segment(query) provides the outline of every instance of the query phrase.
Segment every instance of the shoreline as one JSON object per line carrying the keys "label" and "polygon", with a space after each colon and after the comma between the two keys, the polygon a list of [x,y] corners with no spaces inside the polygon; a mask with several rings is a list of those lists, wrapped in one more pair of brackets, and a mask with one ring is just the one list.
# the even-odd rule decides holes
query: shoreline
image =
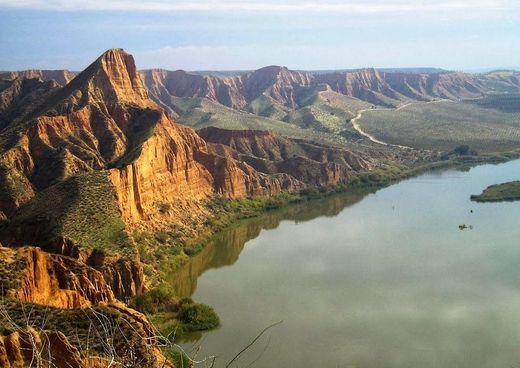
{"label": "shoreline", "polygon": [[[239,205],[236,211],[227,212],[223,215],[227,217],[224,222],[208,229],[209,233],[194,240],[190,245],[197,250],[190,254],[184,263],[178,264],[176,268],[167,270],[167,272],[174,272],[190,261],[192,257],[198,254],[212,238],[240,221],[260,216],[265,213],[310,201],[314,201],[337,195],[366,190],[378,190],[427,172],[444,169],[468,169],[480,165],[505,163],[520,158],[520,150],[479,156],[464,156],[456,157],[446,160],[435,161],[414,167],[404,169],[389,165],[390,169],[386,171],[379,168],[371,171],[357,173],[349,184],[342,184],[325,188],[307,188],[297,193],[284,192],[268,198],[264,197],[259,197],[234,200],[222,200]],[[244,213],[244,208],[248,211],[247,204],[251,201],[255,201],[259,206]],[[222,219],[218,217],[212,219],[217,221]],[[240,207],[240,204],[246,204],[244,207]]]}

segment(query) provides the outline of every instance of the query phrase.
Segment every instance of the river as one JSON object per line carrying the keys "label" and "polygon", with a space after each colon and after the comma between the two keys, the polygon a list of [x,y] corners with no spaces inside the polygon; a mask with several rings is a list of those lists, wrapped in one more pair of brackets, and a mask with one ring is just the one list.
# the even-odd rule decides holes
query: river
{"label": "river", "polygon": [[[197,336],[182,345],[188,350],[200,345],[199,357],[214,354],[218,356],[216,367],[222,367],[267,325],[282,320],[241,356],[236,367],[311,367],[405,368],[428,367],[491,368],[520,366],[520,202],[478,204],[469,200],[470,195],[479,193],[488,185],[520,179],[520,159],[499,165],[481,165],[468,171],[446,170],[430,172],[371,193],[351,193],[290,207],[239,223],[217,236],[207,247],[176,274],[172,283],[179,294],[214,307],[222,322],[220,329]],[[462,223],[472,227],[465,230],[458,229]]]}

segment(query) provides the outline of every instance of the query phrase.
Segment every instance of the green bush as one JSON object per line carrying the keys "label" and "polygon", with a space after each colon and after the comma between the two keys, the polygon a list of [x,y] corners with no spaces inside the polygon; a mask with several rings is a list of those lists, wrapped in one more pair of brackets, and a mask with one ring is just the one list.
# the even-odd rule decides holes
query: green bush
{"label": "green bush", "polygon": [[151,314],[175,310],[177,307],[177,300],[172,289],[170,287],[163,285],[154,288],[146,292],[134,296],[130,302],[131,307],[145,313]]}
{"label": "green bush", "polygon": [[220,320],[214,309],[207,305],[203,304],[195,304],[190,300],[187,302],[182,302],[179,306],[178,318],[187,331],[199,331],[212,329],[218,327],[220,324]]}

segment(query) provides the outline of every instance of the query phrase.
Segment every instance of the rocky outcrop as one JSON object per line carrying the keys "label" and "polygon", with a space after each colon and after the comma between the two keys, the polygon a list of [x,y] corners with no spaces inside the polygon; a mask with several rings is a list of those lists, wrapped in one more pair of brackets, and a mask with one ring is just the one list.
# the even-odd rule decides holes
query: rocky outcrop
{"label": "rocky outcrop", "polygon": [[217,193],[230,198],[239,198],[256,195],[272,195],[286,189],[294,189],[298,187],[286,177],[270,176],[256,172],[252,167],[228,157],[222,157],[209,151],[205,141],[192,130],[172,123],[164,113],[158,123],[153,134],[141,145],[139,157],[128,165],[110,170],[110,178],[116,190],[120,210],[127,223],[155,222],[168,220],[158,207],[159,202],[171,204],[173,208],[169,215],[171,221],[180,216],[178,212],[190,211],[195,215],[200,214],[205,215],[200,202]]}
{"label": "rocky outcrop", "polygon": [[111,262],[107,262],[100,267],[100,270],[103,275],[105,281],[110,287],[110,289],[118,299],[126,302],[132,297],[144,291],[145,287],[145,278],[142,264],[138,261],[125,259],[116,259]]}
{"label": "rocky outcrop", "polygon": [[154,69],[150,70],[144,70],[139,72],[143,80],[151,95],[158,102],[165,106],[171,106],[171,100],[172,96],[198,97],[205,97],[231,107],[241,109],[247,105],[247,101],[242,92],[245,90],[243,78],[239,77],[225,77],[221,78],[217,77],[191,74],[181,70],[175,71],[169,71],[161,69]]}
{"label": "rocky outcrop", "polygon": [[2,301],[0,318],[3,328],[0,334],[0,366],[21,368],[37,366],[42,367],[71,367],[86,368],[111,366],[116,367],[129,367],[172,368],[158,347],[157,332],[145,316],[118,303],[104,306],[96,306],[86,309],[58,309],[54,307],[23,303],[10,299]]}
{"label": "rocky outcrop", "polygon": [[31,327],[27,327],[6,335],[0,336],[0,366],[6,368],[21,368],[30,367],[53,368],[83,368],[92,367],[83,361],[77,348],[73,346],[65,336],[61,332],[46,330],[37,331]]}
{"label": "rocky outcrop", "polygon": [[287,107],[294,108],[297,104],[298,94],[297,89],[303,86],[309,86],[313,80],[313,76],[309,73],[289,70],[285,67],[269,66],[252,72],[237,76],[221,77],[190,74],[184,71],[169,71],[158,69],[140,71],[141,76],[152,97],[163,105],[172,107],[171,96],[184,97],[203,97],[235,109],[245,109],[247,105],[262,95],[270,98]]}
{"label": "rocky outcrop", "polygon": [[[353,175],[357,172],[370,170],[375,164],[375,157],[369,157],[360,153],[338,148],[333,148],[310,142],[276,136],[267,131],[232,131],[211,127],[200,130],[198,134],[208,142],[211,151],[218,155],[232,157],[239,161],[245,162],[256,170],[266,174],[281,173],[285,174],[296,183],[300,183],[300,188],[307,185],[318,186],[332,186],[342,183],[347,184]],[[381,155],[380,159],[385,159]]]}
{"label": "rocky outcrop", "polygon": [[381,96],[387,97],[392,99],[399,100],[402,96],[394,90],[391,87],[379,72],[374,69],[363,69],[358,71],[332,73],[328,74],[321,74],[316,77],[316,82],[328,85],[334,91],[347,96],[356,98],[376,104],[385,104]]}
{"label": "rocky outcrop", "polygon": [[22,301],[68,309],[87,307],[102,302],[107,303],[115,300],[114,294],[101,273],[82,263],[70,258],[44,252],[38,248],[30,247],[25,247],[14,250],[3,248],[2,269],[11,269],[13,281],[9,283],[10,288],[4,291],[7,296]]}
{"label": "rocky outcrop", "polygon": [[418,74],[404,73],[382,73],[382,77],[392,89],[405,96],[411,99],[418,100],[429,100],[433,98],[439,98],[455,100],[482,97],[486,92],[486,87],[483,81],[476,76],[459,72],[452,72],[450,73]]}

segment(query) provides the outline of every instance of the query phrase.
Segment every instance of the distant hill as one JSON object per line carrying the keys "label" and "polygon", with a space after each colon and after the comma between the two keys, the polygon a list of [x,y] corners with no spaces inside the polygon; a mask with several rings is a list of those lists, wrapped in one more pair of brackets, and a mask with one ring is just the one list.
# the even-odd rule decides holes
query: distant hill
{"label": "distant hill", "polygon": [[[232,129],[265,129],[294,138],[310,138],[327,144],[342,145],[345,140],[361,143],[366,141],[350,122],[360,111],[375,108],[392,108],[413,103],[421,103],[441,100],[462,101],[480,99],[485,96],[496,94],[520,94],[520,72],[509,70],[499,70],[478,74],[450,71],[437,68],[372,68],[337,71],[311,71],[291,70],[282,66],[272,65],[253,71],[213,71],[187,72],[182,70],[172,71],[161,69],[139,70],[138,74],[151,98],[181,123],[198,129],[210,126]],[[8,110],[0,108],[0,127],[5,126],[11,115],[19,113],[16,101],[27,107],[27,102],[36,103],[50,86],[42,86],[27,97],[19,82],[3,92],[0,100],[10,101]],[[32,70],[17,72],[6,72],[0,75],[4,83],[17,78],[35,78],[45,81],[55,80],[58,85],[65,85],[75,72]],[[504,109],[511,110],[513,105],[508,102]],[[496,101],[490,104],[496,106]]]}

